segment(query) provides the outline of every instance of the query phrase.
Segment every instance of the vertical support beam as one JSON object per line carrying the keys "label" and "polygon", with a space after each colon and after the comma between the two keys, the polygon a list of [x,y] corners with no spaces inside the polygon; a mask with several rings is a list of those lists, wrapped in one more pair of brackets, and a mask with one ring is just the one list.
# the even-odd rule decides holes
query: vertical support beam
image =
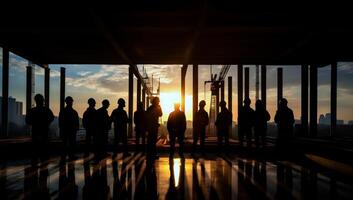
{"label": "vertical support beam", "polygon": [[141,80],[139,79],[137,79],[137,100],[136,103],[137,101],[136,109],[138,104],[140,101],[141,103]]}
{"label": "vertical support beam", "polygon": [[128,85],[128,113],[129,117],[128,132],[128,137],[130,137],[131,139],[133,130],[132,128],[133,110],[133,69],[131,65],[129,67]]}
{"label": "vertical support beam", "polygon": [[224,101],[225,99],[225,88],[224,81],[221,81],[220,85],[221,83],[220,87],[221,91],[220,90],[221,94],[221,101]]}
{"label": "vertical support beam", "polygon": [[66,73],[66,69],[63,67],[61,67],[60,70],[60,110],[62,110],[63,109],[65,104],[64,105],[65,97],[65,83]]}
{"label": "vertical support beam", "polygon": [[277,107],[278,109],[279,101],[279,100],[283,98],[283,68],[278,68],[277,71]]}
{"label": "vertical support beam", "polygon": [[230,75],[228,78],[228,109],[232,114],[232,78]]}
{"label": "vertical support beam", "polygon": [[308,78],[308,65],[302,65],[301,70],[301,128],[302,128],[301,132],[301,136],[308,136],[308,108],[309,110],[308,101],[308,85],[309,87]]}
{"label": "vertical support beam", "polygon": [[255,85],[256,89],[255,87],[256,92],[255,99],[258,100],[259,98],[259,65],[256,65],[256,78]]}
{"label": "vertical support beam", "polygon": [[185,63],[182,67],[181,72],[181,110],[185,112],[185,79],[188,65],[186,64]]}
{"label": "vertical support beam", "polygon": [[45,69],[44,67],[44,90],[45,102],[45,106],[49,108],[51,106],[49,105],[50,99],[50,70],[48,66],[48,64]]}
{"label": "vertical support beam", "polygon": [[267,104],[267,100],[266,102],[267,94],[267,72],[266,65],[262,65],[261,68],[261,99],[266,110]]}
{"label": "vertical support beam", "polygon": [[8,135],[8,112],[9,92],[9,49],[7,48],[3,48],[3,61],[2,65],[3,69],[2,74],[2,105],[1,122],[2,128],[0,136],[3,137],[9,136]]}
{"label": "vertical support beam", "polygon": [[32,65],[31,67],[30,65],[26,67],[26,114],[28,113],[32,106],[32,81],[33,83],[32,74],[32,69],[33,71]]}
{"label": "vertical support beam", "polygon": [[143,108],[146,109],[146,92],[144,88],[142,90],[142,100]]}
{"label": "vertical support beam", "polygon": [[244,82],[245,86],[245,92],[244,90],[245,94],[245,98],[249,98],[249,69],[247,66],[245,69],[245,84]]}
{"label": "vertical support beam", "polygon": [[194,121],[196,113],[197,113],[198,107],[198,66],[199,65],[195,64],[193,66],[193,121]]}
{"label": "vertical support beam", "polygon": [[219,82],[216,86],[215,94],[216,96],[216,106],[215,104],[216,108],[216,117],[218,115],[219,111],[219,93],[220,87]]}
{"label": "vertical support beam", "polygon": [[[243,67],[242,65],[238,65],[237,75],[238,81],[237,79],[238,85],[238,108],[237,113],[238,111],[238,120],[239,118],[239,114],[242,107],[243,101]],[[239,130],[239,124],[238,126],[238,132]]]}
{"label": "vertical support beam", "polygon": [[331,137],[334,136],[336,130],[337,116],[337,62],[335,62],[331,64],[331,101],[330,99],[331,107],[330,105],[331,113],[331,128],[330,135]]}
{"label": "vertical support beam", "polygon": [[313,65],[311,65],[310,68],[310,136],[312,137],[316,137],[317,133],[317,97],[318,93],[317,88],[317,66]]}

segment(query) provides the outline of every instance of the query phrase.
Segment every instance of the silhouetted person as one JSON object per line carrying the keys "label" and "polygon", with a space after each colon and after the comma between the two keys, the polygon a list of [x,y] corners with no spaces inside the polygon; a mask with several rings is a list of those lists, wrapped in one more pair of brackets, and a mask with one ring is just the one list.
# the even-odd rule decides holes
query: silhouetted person
{"label": "silhouetted person", "polygon": [[278,130],[278,139],[277,137],[278,143],[279,145],[283,145],[283,143],[286,143],[293,133],[293,124],[295,123],[293,111],[287,106],[288,102],[285,98],[282,98],[279,103],[279,106],[275,116],[275,123],[277,124]]}
{"label": "silhouetted person", "polygon": [[226,107],[226,103],[225,101],[221,101],[219,105],[221,107],[221,111],[217,116],[217,118],[215,124],[217,128],[217,134],[219,150],[220,151],[222,150],[222,146],[223,140],[226,148],[226,150],[228,150],[229,142],[229,130],[232,124],[232,114]]}
{"label": "silhouetted person", "polygon": [[249,98],[245,98],[244,100],[244,104],[241,108],[239,115],[238,123],[239,131],[239,139],[241,146],[243,146],[244,140],[244,136],[246,136],[247,142],[247,146],[250,147],[252,142],[252,128],[254,124],[254,115],[255,111],[250,107],[251,101]]}
{"label": "silhouetted person", "polygon": [[206,131],[206,127],[209,123],[209,119],[208,114],[205,110],[204,108],[206,104],[206,103],[203,99],[199,104],[199,109],[196,114],[195,117],[194,122],[194,126],[193,145],[193,153],[196,152],[196,148],[198,140],[198,138],[200,138],[200,142],[201,152],[204,153],[204,146]]}
{"label": "silhouetted person", "polygon": [[62,110],[60,111],[59,116],[59,126],[62,140],[63,140],[66,149],[68,149],[69,155],[71,158],[73,155],[76,144],[76,134],[79,129],[79,118],[78,114],[73,108],[73,97],[69,96],[65,98],[66,107]]}
{"label": "silhouetted person", "polygon": [[260,147],[260,140],[261,142],[262,147],[265,147],[266,134],[267,130],[267,121],[271,120],[270,119],[270,115],[266,109],[265,108],[262,101],[261,100],[257,100],[255,105],[256,111],[255,109],[254,122],[254,127],[255,139],[256,147]]}
{"label": "silhouetted person", "polygon": [[159,117],[161,117],[163,113],[161,108],[159,104],[160,102],[159,98],[155,96],[152,100],[152,105],[147,109],[146,113],[148,137],[147,136],[148,150],[148,156],[151,158],[158,159],[156,146],[158,134],[158,129],[160,125],[158,121],[159,121]]}
{"label": "silhouetted person", "polygon": [[104,153],[106,144],[107,144],[108,138],[108,133],[111,128],[111,121],[107,110],[110,104],[108,100],[106,100],[106,99],[102,101],[102,107],[97,110],[97,122],[96,120],[97,128],[97,133],[95,139],[96,144],[97,148],[97,152],[100,156],[101,155]]}
{"label": "silhouetted person", "polygon": [[180,111],[180,104],[176,103],[174,106],[174,111],[170,113],[168,118],[167,125],[167,129],[169,133],[170,147],[170,157],[173,157],[175,145],[175,141],[177,137],[178,138],[179,148],[179,156],[183,158],[184,139],[184,135],[186,128],[186,119],[184,111]]}
{"label": "silhouetted person", "polygon": [[49,127],[50,123],[54,120],[54,116],[52,112],[49,108],[44,106],[44,97],[40,94],[36,94],[34,98],[36,103],[35,107],[30,109],[26,116],[26,123],[31,126],[33,147],[36,152],[36,155],[41,154],[41,155],[45,153],[46,151],[46,143],[47,145]]}
{"label": "silhouetted person", "polygon": [[125,100],[121,98],[118,101],[118,108],[114,109],[111,115],[111,119],[114,124],[114,144],[118,146],[120,142],[123,144],[123,148],[124,154],[127,154],[128,152],[127,139],[127,127],[129,120],[127,113],[124,109],[125,105]]}
{"label": "silhouetted person", "polygon": [[82,122],[83,126],[86,130],[86,144],[91,145],[92,137],[96,134],[97,129],[96,124],[96,118],[97,113],[95,107],[96,103],[95,99],[91,98],[88,99],[88,104],[89,106],[84,113],[83,116]]}
{"label": "silhouetted person", "polygon": [[[136,138],[136,150],[140,150],[144,151],[145,145],[146,127],[146,115],[142,102],[138,102],[137,107],[137,109],[134,113],[134,119]],[[140,146],[140,137],[142,140],[142,146]]]}

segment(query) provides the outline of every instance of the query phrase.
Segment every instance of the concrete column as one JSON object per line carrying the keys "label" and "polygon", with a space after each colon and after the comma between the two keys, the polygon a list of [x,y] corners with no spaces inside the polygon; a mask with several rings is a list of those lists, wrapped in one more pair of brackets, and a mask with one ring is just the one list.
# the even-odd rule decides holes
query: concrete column
{"label": "concrete column", "polygon": [[146,109],[146,92],[144,88],[142,90],[142,100],[143,108]]}
{"label": "concrete column", "polygon": [[277,68],[277,107],[278,109],[279,101],[279,100],[283,98],[283,68]]}
{"label": "concrete column", "polygon": [[243,101],[243,67],[242,65],[238,65],[237,75],[238,81],[237,79],[238,85],[238,112],[237,110],[238,114],[238,118],[239,118],[239,114],[242,107]]}
{"label": "concrete column", "polygon": [[185,112],[185,78],[187,70],[188,65],[186,64],[185,63],[182,67],[181,72],[181,110]]}
{"label": "concrete column", "polygon": [[308,101],[308,85],[309,87],[308,80],[308,65],[302,65],[301,70],[301,128],[302,128],[301,132],[301,136],[308,136],[308,108],[309,110]]}
{"label": "concrete column", "polygon": [[337,119],[337,62],[333,62],[331,66],[331,101],[330,99],[331,107],[330,105],[331,113],[331,127],[330,136],[334,136],[335,135]]}
{"label": "concrete column", "polygon": [[244,76],[245,80],[244,84],[245,86],[245,92],[244,90],[245,94],[245,98],[249,98],[249,69],[247,66],[245,69],[245,78]]}
{"label": "concrete column", "polygon": [[311,65],[310,68],[310,136],[312,137],[316,137],[317,133],[317,97],[318,93],[317,88],[317,66],[313,65]]}
{"label": "concrete column", "polygon": [[261,68],[261,99],[266,110],[267,104],[267,100],[266,102],[267,94],[267,72],[266,65],[262,65]]}
{"label": "concrete column", "polygon": [[228,78],[228,109],[232,114],[232,78],[230,75]]}
{"label": "concrete column", "polygon": [[50,70],[47,65],[44,72],[44,92],[45,102],[45,106],[49,108],[50,106],[50,102],[49,104],[50,100]]}
{"label": "concrete column", "polygon": [[133,70],[132,66],[129,66],[128,86],[128,113],[129,117],[128,132],[128,137],[132,138],[133,128],[132,124],[133,118],[133,80]]}
{"label": "concrete column", "polygon": [[[141,102],[141,83],[140,79],[137,79],[137,101],[136,101],[138,105],[139,102]],[[137,109],[137,104],[136,106]]]}
{"label": "concrete column", "polygon": [[225,99],[225,88],[224,81],[221,81],[220,89],[221,97],[221,101],[224,101]]}
{"label": "concrete column", "polygon": [[1,122],[2,128],[1,132],[0,137],[4,137],[8,136],[8,112],[9,92],[9,51],[7,48],[3,48],[3,57],[2,62],[3,60],[2,67],[3,67],[2,72],[2,103]]}
{"label": "concrete column", "polygon": [[62,110],[64,108],[65,102],[64,103],[65,99],[65,83],[66,69],[63,67],[61,67],[60,70],[60,110]]}
{"label": "concrete column", "polygon": [[26,113],[28,113],[32,106],[32,85],[33,81],[32,76],[32,69],[33,71],[32,65],[31,67],[30,65],[26,67]]}
{"label": "concrete column", "polygon": [[197,113],[198,107],[198,65],[194,64],[193,67],[193,121],[194,121],[196,113]]}

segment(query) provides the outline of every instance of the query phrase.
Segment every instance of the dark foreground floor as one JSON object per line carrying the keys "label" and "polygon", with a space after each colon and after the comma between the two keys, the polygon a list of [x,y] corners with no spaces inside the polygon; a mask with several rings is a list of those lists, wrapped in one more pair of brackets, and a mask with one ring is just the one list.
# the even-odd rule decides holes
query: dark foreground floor
{"label": "dark foreground floor", "polygon": [[184,159],[176,158],[170,160],[167,156],[162,156],[154,162],[146,161],[144,154],[138,154],[124,157],[121,153],[115,158],[109,156],[99,161],[94,160],[92,155],[84,156],[78,153],[77,159],[71,161],[55,156],[43,161],[35,161],[31,159],[25,159],[2,162],[0,172],[0,199],[121,199],[263,199],[353,199],[353,186],[329,173],[319,173],[317,169],[305,166],[292,161],[274,161],[235,155],[209,155],[195,159],[190,157]]}

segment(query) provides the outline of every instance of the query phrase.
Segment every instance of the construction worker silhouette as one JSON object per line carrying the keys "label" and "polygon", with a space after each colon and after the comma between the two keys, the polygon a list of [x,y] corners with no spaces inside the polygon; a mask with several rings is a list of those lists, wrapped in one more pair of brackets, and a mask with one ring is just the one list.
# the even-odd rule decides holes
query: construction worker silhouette
{"label": "construction worker silhouette", "polygon": [[254,125],[255,143],[257,148],[261,147],[259,146],[265,147],[266,141],[267,123],[270,119],[270,115],[266,109],[265,108],[262,101],[261,100],[257,100],[255,106],[256,109],[254,115]]}
{"label": "construction worker silhouette", "polygon": [[44,153],[45,151],[46,145],[48,138],[49,124],[54,120],[54,116],[52,112],[49,108],[44,106],[44,97],[40,94],[36,94],[34,98],[36,105],[35,107],[31,108],[28,112],[26,116],[26,123],[31,126],[33,147],[36,153]]}
{"label": "construction worker silhouette", "polygon": [[118,108],[114,109],[111,115],[111,119],[114,125],[114,141],[115,145],[119,145],[120,141],[123,145],[123,147],[122,147],[125,154],[129,153],[128,152],[127,139],[127,125],[129,121],[129,119],[127,113],[124,109],[125,105],[125,100],[121,98],[119,98],[117,104],[118,102]]}
{"label": "construction worker silhouette", "polygon": [[66,107],[62,110],[60,111],[59,116],[59,126],[62,140],[63,140],[65,146],[68,151],[70,157],[72,157],[75,149],[76,143],[76,134],[79,129],[79,117],[77,112],[73,108],[73,97],[69,96],[65,98]]}
{"label": "construction worker silhouette", "polygon": [[295,122],[293,111],[287,106],[288,102],[285,98],[282,98],[279,102],[279,106],[275,116],[275,124],[276,122],[278,128],[278,132],[277,145],[282,146],[280,145],[284,145],[293,134],[293,125]]}
{"label": "construction worker silhouette", "polygon": [[155,96],[152,100],[152,105],[147,109],[146,113],[147,129],[148,133],[147,140],[148,146],[147,153],[148,158],[154,159],[158,159],[156,146],[158,134],[158,129],[160,125],[158,121],[159,121],[159,117],[163,116],[162,110],[159,104],[160,102],[159,98]]}
{"label": "construction worker silhouette", "polygon": [[107,144],[108,138],[108,133],[111,128],[111,121],[107,110],[110,104],[108,100],[106,99],[102,101],[102,107],[97,110],[97,123],[96,121],[97,127],[97,133],[94,140],[95,140],[97,151],[97,155],[100,156],[104,153],[106,144]]}
{"label": "construction worker silhouette", "polygon": [[[139,150],[144,151],[145,145],[146,127],[146,115],[145,111],[143,107],[143,103],[142,102],[138,102],[137,105],[137,109],[134,113],[134,119],[136,138],[136,148],[137,152]],[[140,146],[140,137],[142,140],[142,146]]]}
{"label": "construction worker silhouette", "polygon": [[194,126],[193,145],[193,153],[196,152],[197,142],[198,142],[198,138],[200,138],[200,142],[201,152],[204,153],[204,146],[206,131],[206,127],[209,123],[209,118],[208,114],[205,110],[204,108],[206,104],[207,103],[203,100],[199,102],[199,109],[196,114],[195,116],[194,123],[193,122]]}
{"label": "construction worker silhouette", "polygon": [[225,148],[225,151],[228,151],[229,141],[229,131],[232,124],[232,114],[226,107],[226,103],[225,101],[221,101],[219,105],[221,108],[221,112],[217,115],[217,119],[216,120],[215,125],[217,128],[217,134],[218,142],[219,150],[218,148],[219,154],[222,150],[222,146],[223,142],[224,139]]}
{"label": "construction worker silhouette", "polygon": [[254,124],[254,113],[255,111],[250,107],[251,101],[249,98],[245,98],[244,100],[244,104],[241,108],[240,112],[239,113],[238,125],[239,135],[239,139],[241,146],[244,146],[244,136],[246,136],[247,142],[247,146],[250,147],[251,147],[252,139],[252,128]]}
{"label": "construction worker silhouette", "polygon": [[83,116],[82,122],[83,126],[86,130],[86,144],[90,145],[92,140],[92,138],[96,133],[97,129],[96,124],[96,118],[97,113],[95,107],[96,103],[95,99],[91,98],[88,99],[88,104],[89,106],[84,113]]}
{"label": "construction worker silhouette", "polygon": [[186,119],[184,111],[180,111],[180,104],[176,103],[174,105],[174,111],[170,113],[168,118],[167,125],[167,129],[169,133],[170,147],[170,157],[173,157],[174,153],[175,143],[176,138],[178,138],[179,148],[179,154],[182,159],[183,157],[184,139],[184,135],[186,128]]}

